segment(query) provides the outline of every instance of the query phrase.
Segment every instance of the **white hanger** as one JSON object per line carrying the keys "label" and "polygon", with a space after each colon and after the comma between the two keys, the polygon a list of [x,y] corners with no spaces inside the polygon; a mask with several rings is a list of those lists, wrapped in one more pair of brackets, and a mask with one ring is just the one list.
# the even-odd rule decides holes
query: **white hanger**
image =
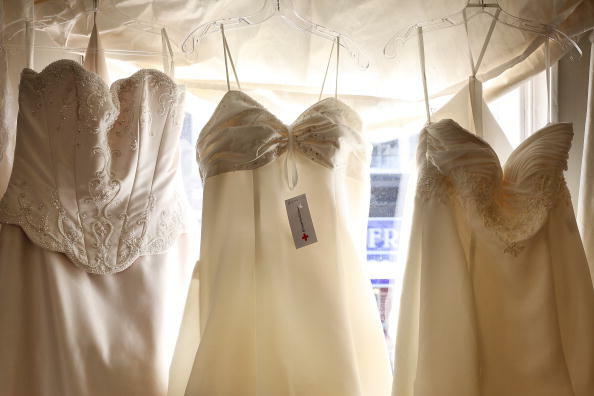
{"label": "white hanger", "polygon": [[[509,14],[499,5],[498,1],[485,2],[484,0],[469,0],[464,8],[457,12],[451,15],[414,24],[395,34],[390,38],[384,47],[383,54],[390,59],[396,57],[402,45],[410,39],[417,36],[417,28],[421,27],[424,32],[435,31],[462,25],[467,25],[469,21],[481,14],[485,14],[490,16],[498,23],[516,29],[529,32],[546,37],[557,42],[564,48],[571,47],[575,48],[580,55],[582,52],[577,43],[555,26],[551,24],[544,24],[537,21],[525,19]],[[476,72],[484,54],[485,45],[475,65],[473,65],[473,72]],[[491,31],[494,27],[492,24]]]}
{"label": "white hanger", "polygon": [[261,24],[274,16],[278,16],[297,29],[302,30],[334,42],[338,41],[343,48],[349,53],[359,67],[363,69],[367,69],[370,63],[368,58],[354,41],[344,34],[308,20],[296,12],[291,0],[265,0],[264,4],[256,13],[251,15],[220,19],[202,24],[192,31],[184,40],[182,44],[182,51],[186,53],[193,53],[204,37],[212,33],[220,32],[222,24],[226,30],[240,28],[251,25]]}
{"label": "white hanger", "polygon": [[[544,49],[547,90],[547,121],[551,124],[552,102],[550,83],[550,55],[549,46],[550,40],[556,40],[562,47],[573,46],[581,56],[582,52],[575,41],[552,25],[519,18],[504,11],[499,5],[497,1],[485,4],[484,0],[479,0],[475,3],[469,0],[465,7],[459,12],[446,17],[423,22],[412,25],[405,29],[404,33],[397,33],[387,42],[384,48],[384,55],[388,57],[394,57],[398,50],[398,46],[404,44],[413,34],[417,37],[426,116],[426,123],[431,122],[425,65],[425,55],[423,35],[427,31],[435,31],[465,24],[471,72],[471,79],[475,79],[495,26],[498,22],[510,27],[544,36]],[[493,19],[476,62],[474,60],[470,46],[468,27],[468,22],[479,14],[487,14]],[[472,106],[477,108],[478,112],[476,122],[482,124],[482,109],[476,103]],[[482,136],[482,125],[475,125],[476,132]]]}

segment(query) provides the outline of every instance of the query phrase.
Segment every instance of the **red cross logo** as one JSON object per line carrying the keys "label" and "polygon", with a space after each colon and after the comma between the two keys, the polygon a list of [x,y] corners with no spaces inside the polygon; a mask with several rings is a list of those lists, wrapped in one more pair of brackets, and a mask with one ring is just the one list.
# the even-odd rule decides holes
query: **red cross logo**
{"label": "red cross logo", "polygon": [[305,233],[304,232],[301,238],[302,240],[307,241],[309,237],[309,235]]}

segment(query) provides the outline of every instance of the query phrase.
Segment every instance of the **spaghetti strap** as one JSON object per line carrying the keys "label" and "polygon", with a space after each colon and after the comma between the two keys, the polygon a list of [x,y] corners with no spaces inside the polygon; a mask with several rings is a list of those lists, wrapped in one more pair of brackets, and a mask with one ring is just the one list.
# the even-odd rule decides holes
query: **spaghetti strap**
{"label": "spaghetti strap", "polygon": [[545,37],[544,48],[545,65],[546,77],[547,104],[547,124],[550,124],[552,121],[552,102],[551,85],[550,62],[550,48],[549,37]]}
{"label": "spaghetti strap", "polygon": [[471,128],[475,135],[479,137],[484,138],[483,118],[483,104],[482,83],[474,76],[470,76],[468,84],[471,113],[472,123]]}
{"label": "spaghetti strap", "polygon": [[228,64],[228,60],[231,65],[238,89],[241,91],[241,88],[236,70],[231,54],[225,34],[224,30],[224,26],[222,23],[220,26],[222,38],[224,54],[225,65],[226,77],[226,81],[228,90],[231,90],[229,75]]}
{"label": "spaghetti strap", "polygon": [[86,69],[99,75],[105,82],[109,82],[109,76],[105,58],[104,51],[97,29],[96,16],[97,14],[95,10],[93,17],[93,26],[88,45],[85,55],[83,64]]}
{"label": "spaghetti strap", "polygon": [[469,78],[469,92],[472,120],[472,129],[475,134],[482,138],[484,137],[483,122],[483,111],[482,107],[483,103],[482,96],[482,84],[476,77],[492,35],[500,14],[501,10],[497,9],[494,14],[488,31],[484,40],[476,62],[474,61],[470,44],[470,37],[468,27],[468,21],[465,8],[463,12],[464,24],[467,37],[467,42],[468,54],[471,70],[471,75]]}
{"label": "spaghetti strap", "polygon": [[172,80],[175,76],[175,67],[173,51],[166,29],[162,27],[161,31],[162,45],[162,55],[163,69],[164,73],[168,75]]}
{"label": "spaghetti strap", "polygon": [[426,73],[425,62],[425,55],[423,35],[423,28],[419,26],[417,29],[417,33],[419,53],[419,58],[423,88],[427,124],[431,124],[431,118],[429,102],[428,94]]}
{"label": "spaghetti strap", "polygon": [[492,17],[492,21],[482,46],[478,57],[476,63],[474,61],[470,45],[470,37],[468,29],[468,21],[466,13],[466,8],[463,12],[464,24],[467,38],[468,54],[471,68],[472,76],[476,76],[482,62],[485,53],[493,33],[495,27],[499,17],[501,10],[497,9]]}
{"label": "spaghetti strap", "polygon": [[35,35],[34,20],[27,20],[25,23],[25,35],[26,57],[26,63],[28,69],[34,69],[34,51]]}
{"label": "spaghetti strap", "polygon": [[338,85],[339,62],[340,58],[340,37],[339,35],[336,39],[336,64],[335,83],[335,99],[337,99]]}
{"label": "spaghetti strap", "polygon": [[322,97],[325,84],[327,77],[328,72],[335,46],[336,46],[336,62],[335,85],[335,89],[334,98],[337,99],[338,85],[339,60],[340,48],[340,36],[336,36],[336,40],[333,41],[326,68],[325,71],[323,80],[319,96],[317,101],[320,101]]}

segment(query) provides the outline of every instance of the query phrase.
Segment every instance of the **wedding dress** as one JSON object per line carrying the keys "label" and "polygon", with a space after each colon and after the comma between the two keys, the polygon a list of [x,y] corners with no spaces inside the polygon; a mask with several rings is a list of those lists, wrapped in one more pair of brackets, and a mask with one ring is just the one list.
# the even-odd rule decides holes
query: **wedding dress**
{"label": "wedding dress", "polygon": [[[306,110],[290,125],[284,124],[244,92],[228,90],[200,135],[197,146],[199,164],[204,180],[203,223],[199,266],[201,338],[185,395],[232,396],[300,395],[307,396],[381,396],[390,394],[392,376],[380,320],[369,280],[364,270],[365,236],[370,190],[368,171],[371,151],[362,134],[360,118],[350,107],[333,97],[319,101]],[[285,200],[306,194],[317,242],[297,249],[290,227]],[[225,55],[230,54],[224,38]]]}
{"label": "wedding dress", "polygon": [[[20,85],[18,126],[13,172],[0,206],[0,394],[13,396],[118,395],[166,395],[169,367],[193,266],[192,244],[185,232],[184,218],[185,204],[178,165],[178,145],[183,117],[183,92],[167,75],[155,70],[142,70],[107,87],[100,75],[69,60],[60,60],[52,63],[39,73],[29,69],[23,70]],[[98,53],[97,32],[94,26],[89,51]]]}
{"label": "wedding dress", "polygon": [[519,396],[586,396],[594,393],[594,297],[588,268],[563,175],[572,137],[571,124],[552,124],[533,134],[514,150],[502,170],[496,154],[486,142],[447,119],[428,125],[421,133],[417,157],[419,175],[408,259],[402,297],[396,351],[394,396],[498,396],[502,395]]}
{"label": "wedding dress", "polygon": [[[433,123],[429,122],[420,135],[417,153],[418,178],[408,255],[402,293],[396,348],[393,396],[586,396],[594,394],[594,296],[589,271],[564,176],[573,133],[570,123],[551,124],[534,133],[511,152],[502,166],[495,148],[499,128],[493,122],[484,137],[496,138],[493,146],[449,118]],[[424,52],[420,51],[422,74],[425,87]],[[429,104],[425,88],[425,108],[430,122]],[[476,105],[470,109],[470,119],[476,120]],[[438,115],[445,116],[452,110],[447,108]],[[505,144],[499,144],[500,151],[505,151]],[[422,50],[422,33],[418,41]]]}

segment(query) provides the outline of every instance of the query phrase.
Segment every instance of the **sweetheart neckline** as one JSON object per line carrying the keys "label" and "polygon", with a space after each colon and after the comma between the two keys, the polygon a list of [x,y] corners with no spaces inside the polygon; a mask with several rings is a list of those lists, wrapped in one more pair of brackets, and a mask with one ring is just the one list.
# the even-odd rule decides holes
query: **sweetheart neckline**
{"label": "sweetheart neckline", "polygon": [[521,142],[521,143],[512,150],[506,161],[502,163],[499,157],[491,145],[484,139],[469,131],[460,125],[454,120],[449,118],[445,118],[435,122],[433,122],[425,126],[423,129],[439,127],[443,125],[448,125],[453,127],[459,132],[477,141],[483,146],[488,148],[494,158],[496,159],[501,171],[505,174],[506,169],[517,160],[518,155],[534,142],[545,136],[550,132],[554,130],[563,129],[567,131],[573,136],[572,123],[568,122],[563,122],[551,123],[538,129]]}
{"label": "sweetheart neckline", "polygon": [[567,169],[567,160],[573,134],[571,123],[559,123],[551,124],[537,130],[514,149],[508,159],[502,167],[494,150],[485,140],[473,134],[450,119],[443,119],[427,126],[422,130],[417,153],[417,159],[420,171],[417,186],[417,196],[424,201],[434,197],[444,203],[453,198],[462,205],[471,222],[476,218],[481,219],[485,228],[494,232],[504,246],[504,252],[516,255],[522,250],[522,242],[534,236],[543,226],[551,209],[559,202],[570,202],[563,171]]}
{"label": "sweetheart neckline", "polygon": [[133,80],[138,78],[145,74],[156,75],[168,81],[170,84],[178,89],[182,89],[182,86],[175,83],[175,82],[171,77],[159,70],[151,68],[143,68],[138,70],[127,77],[116,80],[109,84],[97,73],[87,69],[79,63],[71,59],[64,58],[52,62],[47,65],[39,72],[27,67],[23,68],[21,75],[21,79],[24,77],[39,78],[51,72],[53,68],[62,65],[69,65],[74,67],[74,69],[92,77],[109,93],[113,92],[117,87],[123,84],[123,82]]}
{"label": "sweetheart neckline", "polygon": [[346,103],[335,97],[328,97],[317,101],[304,110],[296,117],[294,121],[288,124],[279,119],[276,115],[265,106],[248,94],[242,91],[233,89],[227,91],[219,101],[213,113],[214,116],[229,95],[235,94],[239,94],[247,99],[269,115],[277,122],[282,125],[287,129],[291,129],[293,127],[309,112],[313,109],[328,101],[333,101],[338,104],[343,108],[347,110],[352,114],[360,121],[360,117],[356,111]]}

